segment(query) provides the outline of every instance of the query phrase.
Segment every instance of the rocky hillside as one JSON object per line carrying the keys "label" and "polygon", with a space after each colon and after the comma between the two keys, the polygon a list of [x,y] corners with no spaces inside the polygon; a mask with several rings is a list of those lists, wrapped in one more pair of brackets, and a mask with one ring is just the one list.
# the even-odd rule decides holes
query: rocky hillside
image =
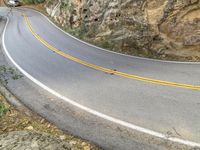
{"label": "rocky hillside", "polygon": [[45,6],[47,12],[54,20],[68,31],[77,36],[85,40],[106,48],[123,53],[154,58],[187,60],[200,61],[200,0],[48,0]]}

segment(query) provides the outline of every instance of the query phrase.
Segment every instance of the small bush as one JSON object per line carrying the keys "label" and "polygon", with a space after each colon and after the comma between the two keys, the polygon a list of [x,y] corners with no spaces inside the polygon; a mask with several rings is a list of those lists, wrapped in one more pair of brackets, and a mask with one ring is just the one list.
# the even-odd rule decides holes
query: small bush
{"label": "small bush", "polygon": [[8,110],[9,109],[5,107],[5,105],[0,102],[0,117],[2,117]]}
{"label": "small bush", "polygon": [[4,65],[0,65],[0,84],[4,84],[5,85],[7,84],[9,80],[15,80],[19,79],[23,77],[21,74],[22,73],[19,73],[16,69],[9,67],[8,67]]}
{"label": "small bush", "polygon": [[106,41],[101,41],[100,43],[96,43],[97,45],[103,48],[108,49],[112,49],[114,46],[114,44],[108,40]]}

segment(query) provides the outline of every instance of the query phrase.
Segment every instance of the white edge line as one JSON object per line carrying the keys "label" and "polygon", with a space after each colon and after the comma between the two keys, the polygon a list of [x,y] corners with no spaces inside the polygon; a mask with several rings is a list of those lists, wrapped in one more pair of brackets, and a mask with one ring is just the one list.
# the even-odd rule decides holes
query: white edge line
{"label": "white edge line", "polygon": [[68,97],[63,96],[57,92],[50,88],[45,85],[36,79],[19,66],[13,59],[10,55],[6,47],[5,42],[5,33],[9,22],[9,18],[7,16],[7,21],[3,32],[2,41],[3,48],[7,56],[10,60],[16,67],[19,71],[20,71],[28,78],[33,82],[44,89],[45,90],[69,103],[70,104],[83,110],[91,114],[106,120],[117,124],[143,133],[160,138],[166,140],[167,140],[181,144],[194,147],[200,147],[200,143],[198,143],[173,137],[171,137],[167,138],[166,135],[162,134],[163,133],[156,132],[152,130],[140,127],[136,125],[123,121],[113,117],[107,115],[99,112],[87,107],[80,104],[74,101],[67,98]]}
{"label": "white edge line", "polygon": [[100,50],[105,51],[109,53],[117,54],[119,55],[128,57],[138,59],[150,61],[160,62],[163,63],[167,63],[182,64],[187,64],[200,65],[200,62],[193,62],[173,61],[163,60],[148,58],[142,57],[129,55],[116,52],[112,51],[113,50],[108,50],[94,45],[79,39],[79,38],[76,37],[68,33],[61,28],[59,27],[47,17],[47,16],[40,12],[34,9],[29,8],[25,7],[21,7],[24,9],[25,9],[37,12],[38,13],[48,20],[49,22],[59,30],[65,34],[80,42],[92,47],[96,48]]}

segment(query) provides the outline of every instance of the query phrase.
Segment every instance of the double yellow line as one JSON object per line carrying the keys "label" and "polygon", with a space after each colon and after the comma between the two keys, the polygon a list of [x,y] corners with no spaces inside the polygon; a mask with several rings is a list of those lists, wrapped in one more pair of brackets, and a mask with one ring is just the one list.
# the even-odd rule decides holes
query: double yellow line
{"label": "double yellow line", "polygon": [[83,65],[96,70],[104,72],[110,74],[116,75],[122,77],[131,79],[145,82],[160,85],[174,87],[187,89],[196,90],[200,90],[200,86],[197,86],[188,84],[184,84],[173,82],[159,80],[143,77],[131,74],[129,74],[115,70],[114,70],[107,68],[106,68],[93,64],[90,63],[77,58],[65,53],[62,51],[58,49],[51,45],[36,33],[35,33],[27,16],[25,15],[27,14],[23,14],[24,19],[28,28],[35,38],[37,39],[44,45],[49,49],[54,52],[66,58],[75,62]]}

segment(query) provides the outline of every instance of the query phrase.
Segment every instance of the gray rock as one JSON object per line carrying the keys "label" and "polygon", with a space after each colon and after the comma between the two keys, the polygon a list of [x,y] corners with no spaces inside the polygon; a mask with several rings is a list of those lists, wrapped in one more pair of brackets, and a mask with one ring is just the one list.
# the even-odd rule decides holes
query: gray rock
{"label": "gray rock", "polygon": [[200,58],[199,46],[200,47],[199,39],[200,23],[199,25],[200,15],[199,17],[200,9],[200,0],[49,0],[45,6],[48,13],[57,23],[66,28],[70,28],[69,31],[74,30],[73,34],[79,37],[90,41],[102,47],[124,53],[142,56],[162,58],[165,55],[160,55],[159,51],[162,49],[162,54],[186,58],[196,56]]}
{"label": "gray rock", "polygon": [[16,132],[11,132],[6,134],[0,135],[0,150],[71,150],[72,148],[72,146],[68,143],[61,140],[53,137],[49,135],[45,134],[38,133],[34,132],[23,131],[20,131]]}

